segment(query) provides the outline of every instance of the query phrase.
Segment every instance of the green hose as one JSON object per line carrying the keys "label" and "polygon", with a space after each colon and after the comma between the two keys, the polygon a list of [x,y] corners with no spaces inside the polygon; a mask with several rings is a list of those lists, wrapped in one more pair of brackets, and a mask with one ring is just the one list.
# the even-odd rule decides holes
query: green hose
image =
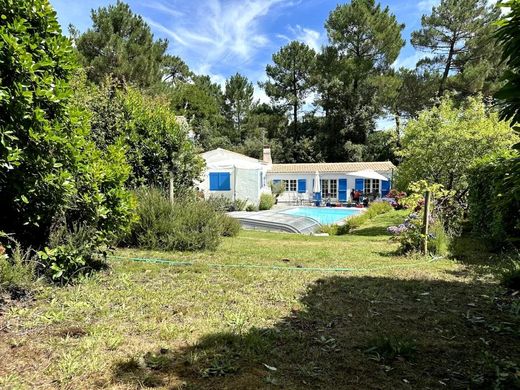
{"label": "green hose", "polygon": [[[204,263],[200,263],[203,265],[214,268],[232,268],[255,269],[283,270],[298,271],[332,272],[357,272],[372,271],[395,268],[406,268],[431,263],[438,259],[436,258],[429,259],[431,260],[407,264],[395,264],[386,266],[382,266],[370,268],[330,268],[308,267],[278,266],[259,265],[251,264],[226,264]],[[176,261],[154,258],[124,257],[125,256],[113,256],[109,255],[108,258],[138,262],[160,264],[164,264],[172,266],[192,266],[197,264],[189,261]]]}

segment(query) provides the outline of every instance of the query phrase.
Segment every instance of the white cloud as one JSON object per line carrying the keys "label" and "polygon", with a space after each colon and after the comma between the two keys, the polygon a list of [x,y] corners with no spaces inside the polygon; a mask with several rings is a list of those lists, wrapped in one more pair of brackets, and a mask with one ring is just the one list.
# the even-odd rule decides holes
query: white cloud
{"label": "white cloud", "polygon": [[165,7],[175,12],[181,12],[190,17],[174,18],[169,23],[164,22],[160,23],[156,20],[147,20],[150,24],[172,38],[174,43],[182,47],[182,52],[190,56],[198,56],[204,62],[211,62],[223,61],[235,65],[237,61],[246,62],[250,61],[257,51],[269,44],[269,38],[261,30],[261,19],[266,16],[277,6],[288,5],[282,0],[249,0],[245,1],[235,0],[230,1],[216,0],[206,0],[203,7],[198,1],[192,2],[176,1],[168,5],[164,2],[160,3],[160,9]]}
{"label": "white cloud", "polygon": [[320,51],[322,46],[324,37],[320,32],[312,29],[303,27],[299,25],[294,26],[296,27],[289,26],[290,35],[281,34],[277,34],[276,37],[289,42],[294,40],[302,42],[312,48],[316,51]]}
{"label": "white cloud", "polygon": [[433,7],[437,6],[439,4],[439,0],[422,0],[417,3],[417,8],[421,11],[431,11]]}

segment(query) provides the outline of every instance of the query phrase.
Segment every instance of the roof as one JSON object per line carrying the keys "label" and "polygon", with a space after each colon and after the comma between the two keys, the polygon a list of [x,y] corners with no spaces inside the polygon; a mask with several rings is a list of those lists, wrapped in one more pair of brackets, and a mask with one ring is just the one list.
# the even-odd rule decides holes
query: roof
{"label": "roof", "polygon": [[250,161],[255,163],[266,164],[264,161],[246,156],[242,154],[225,149],[221,148],[216,148],[218,149],[211,150],[203,153],[202,156],[205,158],[215,154],[219,155],[226,154],[224,155],[229,155],[231,157],[239,158],[242,160]]}
{"label": "roof", "polygon": [[385,161],[381,162],[348,162],[326,163],[307,163],[285,164],[273,164],[270,173],[315,173],[316,171],[321,172],[352,172],[364,170],[385,171],[390,171],[397,167],[389,161]]}

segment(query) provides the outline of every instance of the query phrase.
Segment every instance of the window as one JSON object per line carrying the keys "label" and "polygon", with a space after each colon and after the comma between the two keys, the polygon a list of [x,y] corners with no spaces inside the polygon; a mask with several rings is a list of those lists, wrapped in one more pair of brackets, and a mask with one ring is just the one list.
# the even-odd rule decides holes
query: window
{"label": "window", "polygon": [[292,179],[288,180],[282,180],[283,186],[284,184],[285,191],[292,192],[296,192],[297,190],[297,180],[295,179]]}
{"label": "window", "polygon": [[231,182],[230,177],[231,176],[229,172],[210,172],[209,176],[210,186],[210,191],[228,191],[231,189],[230,182]]}
{"label": "window", "polygon": [[335,179],[322,179],[321,182],[321,191],[322,197],[326,197],[337,198],[337,180]]}
{"label": "window", "polygon": [[365,179],[364,182],[364,193],[372,193],[376,192],[379,193],[380,191],[380,180],[372,179]]}

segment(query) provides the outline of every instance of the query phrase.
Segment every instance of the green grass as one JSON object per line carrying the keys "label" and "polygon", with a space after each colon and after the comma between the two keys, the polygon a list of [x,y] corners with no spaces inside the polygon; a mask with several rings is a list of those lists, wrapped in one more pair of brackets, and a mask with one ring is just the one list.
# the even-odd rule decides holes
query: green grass
{"label": "green grass", "polygon": [[[479,386],[486,388],[496,381],[510,388],[520,357],[518,347],[518,310],[501,295],[503,291],[491,276],[473,273],[472,268],[454,260],[444,259],[431,262],[427,259],[395,256],[396,244],[390,243],[384,228],[402,219],[402,213],[393,212],[378,216],[351,235],[338,237],[311,237],[285,234],[242,231],[238,237],[226,238],[218,251],[186,254],[120,249],[119,256],[157,258],[193,262],[194,266],[171,266],[114,260],[110,270],[66,288],[45,287],[37,291],[35,301],[4,307],[0,322],[0,388],[99,388],[130,389],[147,387],[200,389],[309,388],[463,388]],[[261,268],[219,268],[208,265],[244,264],[296,268],[292,270]],[[297,267],[354,268],[351,272],[303,271]]]}

